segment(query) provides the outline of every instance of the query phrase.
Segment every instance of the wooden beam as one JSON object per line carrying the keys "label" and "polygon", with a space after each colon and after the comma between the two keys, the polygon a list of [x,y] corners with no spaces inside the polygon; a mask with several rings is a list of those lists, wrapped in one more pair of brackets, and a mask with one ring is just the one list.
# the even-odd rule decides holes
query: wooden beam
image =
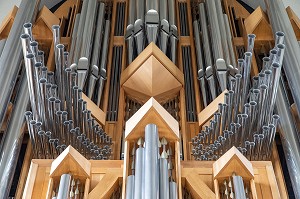
{"label": "wooden beam", "polygon": [[95,118],[98,123],[104,126],[105,124],[106,119],[106,115],[105,112],[104,112],[91,100],[83,93],[82,95],[82,99],[87,102],[87,109],[91,111],[92,116]]}
{"label": "wooden beam", "polygon": [[195,173],[191,173],[186,176],[185,175],[185,179],[186,185],[190,192],[194,198],[203,199],[216,199],[216,195],[215,194],[202,180],[199,176],[200,175],[195,175]]}

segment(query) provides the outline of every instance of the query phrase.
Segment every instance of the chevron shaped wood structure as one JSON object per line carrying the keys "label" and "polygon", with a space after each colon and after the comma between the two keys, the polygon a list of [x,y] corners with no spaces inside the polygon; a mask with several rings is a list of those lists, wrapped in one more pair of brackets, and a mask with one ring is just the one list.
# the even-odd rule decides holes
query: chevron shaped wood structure
{"label": "chevron shaped wood structure", "polygon": [[258,43],[264,41],[273,41],[273,34],[272,29],[267,16],[265,12],[263,11],[261,7],[259,7],[255,9],[255,10],[251,15],[246,18],[244,22],[246,34],[256,34],[255,43]]}
{"label": "chevron shaped wood structure", "polygon": [[0,40],[7,38],[13,23],[18,10],[18,8],[19,7],[15,6],[13,8],[5,18],[1,24],[0,25]]}
{"label": "chevron shaped wood structure", "polygon": [[40,39],[48,39],[52,40],[53,35],[52,31],[52,27],[53,25],[57,25],[60,23],[59,18],[57,18],[45,5],[39,12],[37,19],[32,29],[32,32],[34,37],[38,37]]}
{"label": "chevron shaped wood structure", "polygon": [[177,95],[184,84],[184,78],[183,74],[176,66],[154,43],[150,43],[146,49],[122,72],[121,79],[121,84],[123,88],[127,95],[144,103],[151,97],[153,97],[159,102],[165,101],[174,97]]}
{"label": "chevron shaped wood structure", "polygon": [[144,130],[146,125],[152,123],[157,125],[158,127],[160,137],[164,137],[168,140],[179,140],[179,125],[177,121],[152,97],[126,122],[125,129],[125,140],[136,140],[139,138],[144,136]]}
{"label": "chevron shaped wood structure", "polygon": [[52,163],[50,173],[50,177],[55,177],[60,176],[65,173],[71,173],[76,176],[80,177],[89,178],[91,174],[91,163],[75,149],[72,146],[68,146]]}
{"label": "chevron shaped wood structure", "polygon": [[297,40],[300,41],[300,20],[293,10],[289,5],[286,9],[288,15],[292,25],[294,31],[296,36]]}
{"label": "chevron shaped wood structure", "polygon": [[240,151],[235,147],[233,147],[229,150],[222,156],[213,164],[213,174],[215,179],[226,178],[229,176],[232,176],[233,171],[238,175],[242,177],[245,179],[249,180],[254,178],[254,173],[252,165],[247,159],[246,157],[242,155]]}

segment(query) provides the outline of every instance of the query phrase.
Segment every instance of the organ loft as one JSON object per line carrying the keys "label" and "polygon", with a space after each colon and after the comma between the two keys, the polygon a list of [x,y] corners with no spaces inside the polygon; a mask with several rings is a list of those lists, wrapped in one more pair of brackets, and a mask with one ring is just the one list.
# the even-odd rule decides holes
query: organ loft
{"label": "organ loft", "polygon": [[260,5],[252,8],[246,1],[234,0],[62,0],[49,7],[47,1],[33,0],[21,0],[19,5],[12,7],[0,25],[0,124],[1,130],[0,161],[0,199],[12,198],[23,199],[210,199],[257,199],[300,198],[300,143],[298,138],[300,102],[300,20],[295,11],[299,10],[296,5],[286,8],[282,0],[253,1]]}

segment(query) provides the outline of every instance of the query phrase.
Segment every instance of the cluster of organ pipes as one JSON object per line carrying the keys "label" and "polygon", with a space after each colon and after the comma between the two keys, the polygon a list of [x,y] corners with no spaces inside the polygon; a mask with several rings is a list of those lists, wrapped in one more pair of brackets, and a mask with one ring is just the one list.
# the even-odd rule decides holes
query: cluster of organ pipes
{"label": "cluster of organ pipes", "polygon": [[[97,0],[90,0],[88,1],[83,1],[81,13],[77,14],[75,20],[71,41],[70,57],[69,58],[68,63],[71,69],[76,69],[78,74],[78,87],[82,89],[87,96],[95,102],[100,107],[105,81],[107,77],[106,73],[110,31],[111,27],[110,16],[110,6],[108,6],[108,11],[106,11],[106,4]],[[57,40],[54,36],[54,42]]]}
{"label": "cluster of organ pipes", "polygon": [[60,180],[58,186],[54,187],[52,191],[52,199],[62,199],[66,198],[73,199],[83,199],[84,197],[84,190],[85,186],[84,185],[80,179],[76,179],[70,174],[63,174],[62,176],[61,174]]}
{"label": "cluster of organ pipes", "polygon": [[44,63],[44,53],[38,49],[38,42],[34,41],[32,34],[30,23],[25,23],[24,28],[25,34],[21,34],[21,38],[25,63],[32,112],[26,111],[25,115],[31,140],[34,149],[34,153],[35,158],[44,159],[50,159],[55,158],[70,144],[88,159],[109,159],[112,152],[111,146],[112,144],[112,138],[105,133],[102,128],[91,115],[91,111],[87,110],[87,103],[82,98],[82,89],[78,87],[79,78],[80,74],[79,69],[73,68],[68,63],[69,60],[68,53],[64,51],[64,45],[60,43],[59,26],[53,26],[53,32],[55,51],[55,60],[56,68],[55,73],[48,71]]}
{"label": "cluster of organ pipes", "polygon": [[283,32],[276,32],[275,47],[270,52],[270,56],[263,59],[263,64],[262,69],[258,76],[252,77],[252,86],[250,90],[250,73],[253,47],[255,35],[248,35],[248,47],[243,59],[238,59],[238,70],[236,75],[230,79],[230,84],[229,91],[225,93],[224,103],[219,104],[218,112],[214,114],[213,118],[207,126],[196,136],[192,140],[193,149],[192,153],[196,160],[216,160],[234,145],[250,160],[266,160],[270,159],[272,149],[272,145],[275,138],[276,128],[279,120],[279,116],[273,114],[281,72],[282,63],[285,49]]}
{"label": "cluster of organ pipes", "polygon": [[156,0],[129,0],[129,5],[128,26],[127,24],[125,39],[126,39],[127,47],[128,64],[130,64],[144,49],[146,45],[152,42],[156,43],[165,54],[176,64],[177,41],[178,37],[175,13],[175,0],[166,0],[162,1]]}
{"label": "cluster of organ pipes", "polygon": [[138,145],[137,150],[134,142],[131,157],[132,161],[131,168],[131,175],[128,176],[126,181],[126,199],[138,199],[142,198],[149,199],[155,198],[168,199],[178,199],[178,188],[177,184],[174,180],[173,172],[174,168],[172,160],[174,156],[173,150],[170,143],[165,138],[159,139],[157,127],[155,124],[148,124],[145,128],[145,143],[141,137],[136,144]]}
{"label": "cluster of organ pipes", "polygon": [[233,198],[240,199],[252,199],[251,191],[249,183],[244,183],[243,178],[233,173],[232,176],[230,176],[222,182],[221,183],[219,186],[220,192],[220,198],[223,199],[235,199]]}
{"label": "cluster of organ pipes", "polygon": [[198,77],[203,104],[205,107],[219,95],[223,91],[228,88],[230,79],[237,73],[236,62],[228,18],[228,16],[223,13],[221,2],[220,0],[211,0],[199,4],[193,8],[193,23],[194,37],[197,61]]}

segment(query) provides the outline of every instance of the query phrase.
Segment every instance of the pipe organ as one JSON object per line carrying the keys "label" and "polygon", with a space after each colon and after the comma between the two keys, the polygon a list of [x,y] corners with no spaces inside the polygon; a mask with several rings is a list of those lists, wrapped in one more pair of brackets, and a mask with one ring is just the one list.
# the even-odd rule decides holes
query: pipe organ
{"label": "pipe organ", "polygon": [[297,56],[299,49],[297,38],[300,28],[300,21],[291,8],[285,9],[280,0],[265,0],[266,12],[259,7],[252,11],[246,10],[237,0],[66,0],[54,9],[49,10],[38,0],[22,0],[20,7],[15,7],[0,27],[0,82],[3,87],[0,91],[0,122],[3,133],[0,149],[0,198],[8,198],[23,140],[29,137],[15,198],[80,199],[108,198],[115,199],[134,199],[237,198],[289,198],[275,141],[276,133],[280,136],[294,195],[300,198],[299,175],[300,153],[297,127],[299,104],[297,82],[300,77],[297,68],[300,63]]}

